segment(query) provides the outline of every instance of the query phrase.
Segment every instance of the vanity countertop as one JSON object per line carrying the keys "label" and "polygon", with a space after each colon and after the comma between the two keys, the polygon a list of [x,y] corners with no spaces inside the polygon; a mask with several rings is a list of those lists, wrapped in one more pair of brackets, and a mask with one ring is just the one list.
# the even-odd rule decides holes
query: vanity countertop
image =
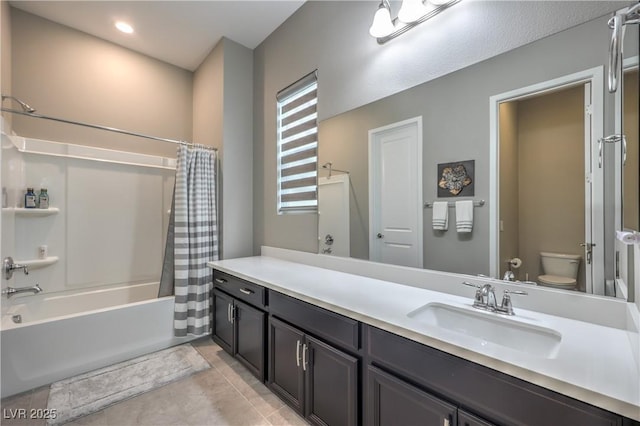
{"label": "vanity countertop", "polygon": [[285,294],[460,357],[616,413],[640,421],[640,368],[633,357],[632,339],[628,331],[518,308],[518,302],[514,299],[516,315],[508,319],[549,328],[561,333],[562,338],[557,354],[550,359],[488,343],[480,339],[472,338],[437,327],[420,324],[406,315],[429,302],[437,302],[465,309],[471,306],[473,299],[469,298],[288,261],[266,256],[256,256],[210,262],[209,266]]}

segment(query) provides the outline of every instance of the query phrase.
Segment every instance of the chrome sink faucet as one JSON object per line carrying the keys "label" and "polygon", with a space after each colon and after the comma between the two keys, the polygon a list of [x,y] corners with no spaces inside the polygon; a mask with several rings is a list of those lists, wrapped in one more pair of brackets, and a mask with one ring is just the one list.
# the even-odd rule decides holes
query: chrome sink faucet
{"label": "chrome sink faucet", "polygon": [[32,292],[33,294],[37,294],[43,291],[43,290],[39,285],[39,284],[34,285],[36,286],[26,287],[21,287],[17,288],[11,287],[7,287],[6,289],[2,290],[2,295],[6,295],[8,299],[17,294],[28,292]]}
{"label": "chrome sink faucet", "polygon": [[474,307],[488,310],[495,311],[497,307],[495,292],[495,290],[493,286],[489,284],[486,284],[479,288],[480,294],[480,301],[476,296],[476,300],[474,302]]}
{"label": "chrome sink faucet", "polygon": [[511,294],[522,295],[527,295],[527,292],[519,290],[514,290],[504,289],[503,298],[500,305],[497,305],[497,301],[494,287],[490,284],[479,285],[465,281],[462,284],[477,288],[474,298],[473,307],[479,309],[506,315],[515,315],[511,299]]}
{"label": "chrome sink faucet", "polygon": [[503,278],[504,281],[515,281],[515,275],[513,271],[509,270],[507,270],[504,275]]}

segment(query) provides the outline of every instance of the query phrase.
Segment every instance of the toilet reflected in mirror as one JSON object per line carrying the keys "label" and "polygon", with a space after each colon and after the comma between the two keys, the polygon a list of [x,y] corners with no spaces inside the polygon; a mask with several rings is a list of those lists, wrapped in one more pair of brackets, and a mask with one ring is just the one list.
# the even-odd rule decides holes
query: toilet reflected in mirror
{"label": "toilet reflected in mirror", "polygon": [[538,284],[542,286],[562,289],[567,290],[576,290],[578,274],[580,264],[581,256],[568,254],[544,252],[540,252],[540,258],[542,267],[543,275],[538,276]]}

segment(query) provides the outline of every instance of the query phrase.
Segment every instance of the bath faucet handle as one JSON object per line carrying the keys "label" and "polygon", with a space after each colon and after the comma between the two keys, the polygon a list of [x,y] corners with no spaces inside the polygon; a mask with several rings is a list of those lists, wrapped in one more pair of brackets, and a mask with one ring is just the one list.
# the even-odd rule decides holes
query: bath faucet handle
{"label": "bath faucet handle", "polygon": [[29,275],[28,266],[26,265],[15,264],[13,258],[9,256],[3,259],[3,267],[5,279],[7,280],[11,279],[15,270],[22,269],[25,275]]}
{"label": "bath faucet handle", "polygon": [[503,298],[500,307],[496,310],[500,313],[508,315],[515,315],[511,299],[511,294],[520,295],[528,295],[527,291],[517,290],[513,290],[505,289],[503,294]]}

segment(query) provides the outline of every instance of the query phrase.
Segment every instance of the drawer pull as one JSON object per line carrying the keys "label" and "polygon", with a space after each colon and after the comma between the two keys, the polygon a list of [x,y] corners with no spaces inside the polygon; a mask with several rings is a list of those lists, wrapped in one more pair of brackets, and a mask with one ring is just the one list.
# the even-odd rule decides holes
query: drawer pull
{"label": "drawer pull", "polygon": [[218,283],[223,284],[227,282],[227,280],[225,279],[219,278],[215,278],[215,281]]}
{"label": "drawer pull", "polygon": [[296,363],[297,367],[300,367],[300,340],[297,340],[296,345]]}
{"label": "drawer pull", "polygon": [[249,289],[243,288],[238,289],[244,294],[249,295],[253,294],[255,292]]}

